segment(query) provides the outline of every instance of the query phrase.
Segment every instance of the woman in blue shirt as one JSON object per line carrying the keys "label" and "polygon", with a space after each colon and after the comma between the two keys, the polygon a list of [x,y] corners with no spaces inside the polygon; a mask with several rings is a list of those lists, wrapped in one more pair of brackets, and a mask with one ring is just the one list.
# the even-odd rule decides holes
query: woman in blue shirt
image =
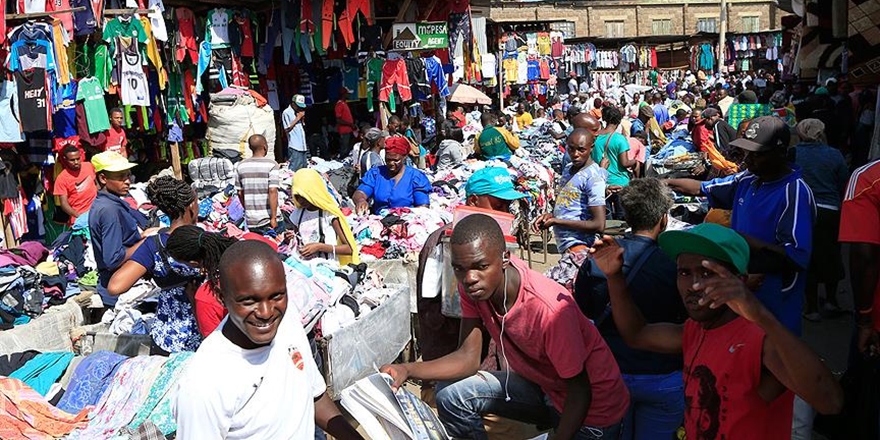
{"label": "woman in blue shirt", "polygon": [[195,225],[199,210],[195,191],[185,182],[166,176],[155,180],[146,188],[150,201],[171,219],[170,227],[160,230],[158,234],[146,239],[126,263],[115,272],[108,284],[108,294],[115,296],[125,293],[141,278],[150,276],[161,290],[157,298],[156,321],[150,327],[149,331],[155,345],[166,352],[195,351],[201,343],[201,337],[195,318],[192,298],[196,287],[200,285],[203,279],[199,269],[172,259],[164,248],[171,232],[182,225]]}
{"label": "woman in blue shirt", "polygon": [[424,173],[417,169],[405,165],[405,161],[410,149],[409,141],[405,138],[400,136],[394,136],[386,139],[385,146],[386,155],[385,160],[386,164],[369,170],[363,177],[360,185],[353,195],[353,199],[356,205],[356,212],[360,215],[365,214],[371,211],[369,200],[372,200],[372,212],[377,213],[383,209],[403,207],[413,207],[428,206],[430,202],[429,195],[431,191],[431,185]]}

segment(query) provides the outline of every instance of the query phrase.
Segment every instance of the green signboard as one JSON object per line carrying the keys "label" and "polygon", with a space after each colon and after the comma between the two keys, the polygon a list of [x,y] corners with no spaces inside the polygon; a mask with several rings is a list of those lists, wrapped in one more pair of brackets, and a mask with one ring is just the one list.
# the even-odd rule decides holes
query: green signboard
{"label": "green signboard", "polygon": [[421,48],[426,49],[447,49],[449,45],[448,36],[448,26],[447,22],[427,22],[423,23],[416,23],[417,36],[421,39]]}
{"label": "green signboard", "polygon": [[446,22],[421,22],[419,23],[402,23],[394,24],[392,28],[392,50],[416,50],[447,49],[449,45],[448,36],[448,26]]}

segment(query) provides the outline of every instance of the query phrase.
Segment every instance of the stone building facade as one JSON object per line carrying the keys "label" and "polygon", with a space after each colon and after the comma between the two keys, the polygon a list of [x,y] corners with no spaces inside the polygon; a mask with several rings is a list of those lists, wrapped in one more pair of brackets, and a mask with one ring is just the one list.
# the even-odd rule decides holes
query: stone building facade
{"label": "stone building facade", "polygon": [[[566,2],[541,1],[537,2],[505,1],[492,2],[491,6],[485,9],[487,17],[494,22],[509,23],[561,22],[566,30],[574,30],[574,37],[626,38],[671,35],[691,35],[701,31],[714,33],[720,31],[720,0],[573,0]],[[778,9],[773,0],[727,0],[728,32],[737,33],[760,32],[781,29],[781,16],[787,13]]]}

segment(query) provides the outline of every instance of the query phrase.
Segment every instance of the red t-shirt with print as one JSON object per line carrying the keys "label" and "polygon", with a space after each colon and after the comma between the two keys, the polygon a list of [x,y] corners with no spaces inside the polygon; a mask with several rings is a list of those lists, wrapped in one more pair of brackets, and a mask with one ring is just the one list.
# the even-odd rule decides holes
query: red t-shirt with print
{"label": "red t-shirt with print", "polygon": [[114,151],[121,154],[124,157],[128,158],[129,155],[127,149],[127,140],[125,132],[123,128],[118,129],[111,127],[107,132],[107,140],[105,145],[103,151]]}
{"label": "red t-shirt with print", "polygon": [[765,332],[755,324],[741,317],[720,327],[707,330],[700,324],[690,319],[686,321],[683,335],[685,414],[684,425],[687,439],[739,439],[772,440],[791,438],[793,395],[789,390],[771,402],[765,402],[757,392],[763,368],[762,357]]}
{"label": "red t-shirt with print", "polygon": [[[93,165],[89,162],[82,162],[80,171],[75,174],[69,170],[65,169],[60,172],[55,181],[53,192],[53,196],[67,196],[68,202],[71,208],[79,214],[89,210],[97,195],[97,187],[95,181],[96,177]],[[70,226],[74,223],[75,218],[72,217],[69,221]]]}
{"label": "red t-shirt with print", "polygon": [[[880,161],[875,161],[855,170],[850,178],[841,208],[841,217],[839,235],[839,242],[856,243],[864,243],[880,245]],[[880,284],[874,294],[872,321],[876,329],[880,331]]]}

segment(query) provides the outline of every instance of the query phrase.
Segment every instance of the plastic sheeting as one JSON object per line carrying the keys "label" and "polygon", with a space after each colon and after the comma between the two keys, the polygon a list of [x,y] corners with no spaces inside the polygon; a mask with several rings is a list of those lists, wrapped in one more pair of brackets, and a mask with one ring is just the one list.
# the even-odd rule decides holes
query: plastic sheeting
{"label": "plastic sheeting", "polygon": [[410,292],[410,313],[418,313],[417,306],[417,281],[418,262],[401,259],[390,259],[388,260],[378,260],[369,262],[369,268],[376,271],[381,275],[384,282],[388,284],[399,284],[407,286]]}
{"label": "plastic sheeting", "polygon": [[242,158],[248,158],[252,155],[247,142],[249,137],[254,134],[262,134],[266,138],[268,146],[268,157],[274,157],[274,148],[276,136],[276,126],[274,113],[268,105],[258,107],[253,97],[249,95],[212,94],[209,109],[209,118],[206,138],[211,149],[233,150],[241,154]]}
{"label": "plastic sheeting", "polygon": [[388,285],[388,288],[397,289],[381,305],[320,341],[325,356],[324,363],[325,375],[329,396],[335,400],[339,399],[343,390],[363,378],[375,373],[380,366],[394,361],[411,339],[411,315],[408,311],[410,291],[408,285]]}

